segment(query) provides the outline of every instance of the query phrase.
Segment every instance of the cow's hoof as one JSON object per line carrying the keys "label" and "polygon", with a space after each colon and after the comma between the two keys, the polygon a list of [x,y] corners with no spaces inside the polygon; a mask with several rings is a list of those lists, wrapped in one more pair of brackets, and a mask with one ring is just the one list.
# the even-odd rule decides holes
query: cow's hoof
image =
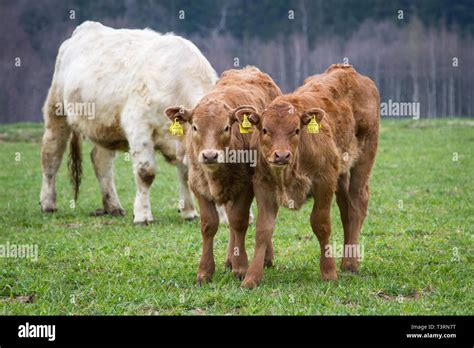
{"label": "cow's hoof", "polygon": [[123,216],[125,215],[125,211],[121,208],[118,208],[108,211],[102,208],[100,208],[90,213],[90,216],[98,217],[99,216],[110,215],[114,217]]}
{"label": "cow's hoof", "polygon": [[147,226],[153,223],[153,220],[145,220],[143,221],[134,221],[134,224],[137,226]]}
{"label": "cow's hoof", "polygon": [[194,210],[186,211],[183,210],[179,211],[180,215],[183,220],[190,221],[194,220],[199,217],[198,213]]}
{"label": "cow's hoof", "polygon": [[45,207],[43,208],[42,206],[41,211],[44,213],[53,213],[57,211],[57,208],[53,207]]}
{"label": "cow's hoof", "polygon": [[107,215],[107,211],[104,209],[100,208],[90,213],[90,216],[94,216],[95,217]]}
{"label": "cow's hoof", "polygon": [[133,214],[133,220],[134,224],[139,225],[145,225],[145,226],[150,224],[153,223],[153,217],[151,213],[152,212],[147,213]]}
{"label": "cow's hoof", "polygon": [[125,212],[124,209],[120,208],[116,208],[118,209],[114,209],[109,212],[110,215],[114,217],[125,216]]}
{"label": "cow's hoof", "polygon": [[184,218],[185,221],[193,221],[197,219],[199,217],[197,215],[193,216]]}
{"label": "cow's hoof", "polygon": [[258,281],[252,278],[245,278],[241,285],[242,288],[247,289],[255,289],[258,285]]}

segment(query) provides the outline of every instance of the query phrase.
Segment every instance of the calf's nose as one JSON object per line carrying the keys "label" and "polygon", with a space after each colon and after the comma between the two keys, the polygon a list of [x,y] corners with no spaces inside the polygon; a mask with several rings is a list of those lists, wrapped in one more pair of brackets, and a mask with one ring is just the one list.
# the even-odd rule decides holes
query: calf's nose
{"label": "calf's nose", "polygon": [[202,153],[202,155],[203,163],[208,164],[213,164],[218,162],[218,151],[214,150],[204,150]]}
{"label": "calf's nose", "polygon": [[274,162],[280,164],[288,164],[291,157],[291,152],[289,151],[275,151],[274,154]]}

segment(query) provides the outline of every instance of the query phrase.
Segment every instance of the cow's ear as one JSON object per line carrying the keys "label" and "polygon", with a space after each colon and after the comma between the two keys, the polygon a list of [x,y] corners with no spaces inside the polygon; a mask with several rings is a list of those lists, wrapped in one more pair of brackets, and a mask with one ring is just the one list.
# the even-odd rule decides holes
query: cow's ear
{"label": "cow's ear", "polygon": [[182,106],[177,106],[173,107],[168,107],[165,111],[166,116],[171,120],[174,121],[176,118],[179,122],[179,123],[183,124],[187,122],[191,123],[192,119],[192,110],[187,109]]}
{"label": "cow's ear", "polygon": [[244,123],[245,118],[253,125],[260,129],[261,125],[261,121],[260,123],[261,118],[258,112],[255,107],[247,105],[243,105],[245,106],[240,106],[233,111],[231,115],[231,120],[232,122],[236,121],[240,124]]}
{"label": "cow's ear", "polygon": [[300,116],[301,122],[304,126],[308,125],[310,121],[314,118],[318,124],[320,124],[325,115],[325,111],[319,108],[311,108],[305,112]]}

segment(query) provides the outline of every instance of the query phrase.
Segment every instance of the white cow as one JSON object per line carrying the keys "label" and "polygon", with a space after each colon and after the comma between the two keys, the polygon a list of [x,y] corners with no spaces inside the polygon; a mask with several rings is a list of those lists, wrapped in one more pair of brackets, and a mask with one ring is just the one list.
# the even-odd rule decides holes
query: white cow
{"label": "white cow", "polygon": [[164,114],[166,107],[177,104],[192,109],[201,98],[216,82],[217,76],[210,64],[195,45],[183,38],[172,34],[160,34],[148,29],[143,30],[113,29],[96,22],[87,21],[76,28],[71,37],[62,44],[57,57],[53,79],[43,110],[45,125],[41,154],[42,158],[43,178],[40,200],[42,212],[52,212],[56,210],[55,177],[68,141],[71,137],[69,167],[76,200],[80,182],[81,170],[80,140],[83,134],[95,144],[91,156],[103,199],[103,209],[96,210],[93,215],[124,215],[115,187],[113,175],[113,164],[117,149],[130,152],[137,189],[134,205],[134,222],[144,224],[153,221],[150,203],[149,192],[156,173],[155,150],[159,150],[168,161],[177,165],[180,181],[181,216],[187,220],[197,216],[187,182],[187,173],[183,148],[180,141],[168,134],[169,121]]}

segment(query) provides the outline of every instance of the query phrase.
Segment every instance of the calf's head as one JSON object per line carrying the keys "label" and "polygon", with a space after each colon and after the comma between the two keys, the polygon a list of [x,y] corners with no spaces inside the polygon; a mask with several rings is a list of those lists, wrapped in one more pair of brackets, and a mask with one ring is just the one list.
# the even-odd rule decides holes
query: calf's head
{"label": "calf's head", "polygon": [[273,168],[284,168],[286,165],[293,164],[302,133],[313,118],[319,124],[326,113],[321,109],[317,108],[311,108],[303,112],[298,112],[291,104],[279,102],[271,105],[260,114],[251,106],[243,107],[235,111],[235,117],[240,123],[245,114],[249,121],[259,130],[258,135],[258,143],[265,161]]}
{"label": "calf's head", "polygon": [[198,104],[195,108],[191,110],[180,107],[170,107],[165,110],[166,115],[173,121],[177,121],[181,124],[190,123],[191,140],[194,152],[198,156],[198,160],[206,170],[216,170],[222,162],[219,155],[230,145],[232,134],[232,126],[235,121],[234,112],[226,103],[218,100],[208,100]]}

